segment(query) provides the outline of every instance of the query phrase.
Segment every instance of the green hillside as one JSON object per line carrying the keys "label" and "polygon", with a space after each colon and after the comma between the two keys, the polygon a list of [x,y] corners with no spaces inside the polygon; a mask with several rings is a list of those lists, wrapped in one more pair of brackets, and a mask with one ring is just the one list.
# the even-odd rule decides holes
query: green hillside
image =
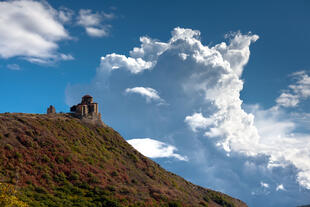
{"label": "green hillside", "polygon": [[180,206],[210,206],[243,207],[247,205],[239,200],[230,197],[224,194],[200,187],[189,182],[180,177],[161,168],[158,164],[142,155],[131,146],[112,128],[83,122],[66,114],[47,115],[29,114],[16,114],[6,113],[0,115],[0,185],[9,184],[17,190],[16,197],[30,206],[53,206],[57,207],[84,206],[106,206],[110,207],[117,206],[165,206],[169,207]]}

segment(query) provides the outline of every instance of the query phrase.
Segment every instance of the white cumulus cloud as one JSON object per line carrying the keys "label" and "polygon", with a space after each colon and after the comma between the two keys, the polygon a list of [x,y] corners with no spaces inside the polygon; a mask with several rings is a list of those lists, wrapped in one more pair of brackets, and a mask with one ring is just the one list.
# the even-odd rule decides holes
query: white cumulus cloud
{"label": "white cumulus cloud", "polygon": [[194,114],[190,116],[186,116],[185,121],[195,133],[197,130],[198,129],[205,129],[213,123],[213,120],[208,118],[206,118],[201,114],[203,113],[194,113]]}
{"label": "white cumulus cloud", "polygon": [[[243,82],[240,78],[244,66],[248,61],[250,53],[249,48],[250,44],[258,39],[258,35],[243,35],[239,33],[234,34],[228,45],[223,42],[212,47],[204,46],[198,38],[194,36],[199,34],[187,32],[193,37],[187,37],[183,47],[188,47],[190,51],[187,51],[192,57],[196,65],[199,69],[193,72],[189,80],[186,84],[186,88],[196,92],[203,92],[206,102],[212,103],[215,108],[205,117],[201,114],[200,118],[202,122],[195,125],[206,127],[205,135],[208,137],[219,137],[217,145],[223,147],[227,152],[236,151],[250,155],[254,155],[258,154],[255,147],[259,137],[256,127],[254,125],[254,116],[245,112],[241,107],[240,92],[243,87]],[[192,115],[185,118],[185,121],[190,125],[189,117],[194,117]],[[207,119],[208,125],[205,124]]]}
{"label": "white cumulus cloud", "polygon": [[127,69],[132,73],[136,74],[146,69],[150,69],[153,65],[153,63],[148,61],[146,61],[141,58],[137,58],[127,57],[123,55],[113,53],[105,56],[106,57],[101,57],[101,61],[100,65],[99,70],[107,71],[111,71],[116,69],[123,68]]}
{"label": "white cumulus cloud", "polygon": [[62,40],[70,39],[70,37],[63,25],[61,19],[68,18],[63,11],[58,11],[54,9],[46,2],[41,2],[29,0],[17,0],[15,1],[4,1],[0,2],[0,57],[4,58],[21,57],[31,62],[46,63],[57,60],[61,60],[64,55],[58,52],[58,42]]}
{"label": "white cumulus cloud", "polygon": [[[194,114],[185,117],[185,121],[195,133],[199,129],[204,129],[206,138],[215,138],[218,147],[222,148],[227,152],[235,152],[249,156],[267,155],[270,158],[268,167],[285,167],[292,163],[298,169],[297,178],[297,182],[304,187],[310,189],[310,176],[309,135],[297,134],[293,134],[296,127],[295,123],[291,120],[281,121],[281,115],[279,111],[270,109],[266,111],[261,110],[250,113],[244,111],[240,97],[240,93],[243,88],[243,83],[241,77],[245,64],[249,61],[250,52],[249,48],[250,44],[258,39],[258,36],[250,34],[244,35],[237,33],[233,34],[229,44],[223,43],[218,44],[212,47],[202,45],[198,37],[199,32],[183,32],[186,30],[175,32],[179,36],[171,38],[177,40],[173,45],[173,49],[177,48],[178,54],[185,54],[192,58],[195,62],[189,67],[194,69],[188,79],[184,84],[184,88],[190,93],[203,94],[206,102],[206,113]],[[302,98],[308,97],[308,76],[303,72],[294,75],[297,77],[297,84],[290,85],[291,90],[297,95]]]}
{"label": "white cumulus cloud", "polygon": [[153,101],[151,100],[158,101],[163,102],[163,101],[160,97],[158,93],[155,89],[147,87],[135,87],[133,88],[128,88],[124,91],[127,93],[134,93],[139,94],[144,97],[145,97],[147,102]]}
{"label": "white cumulus cloud", "polygon": [[[104,78],[109,77],[107,73],[115,74],[114,78],[123,73],[116,73],[115,70],[126,70],[137,76],[129,76],[135,80],[139,77],[146,77],[155,79],[156,87],[159,91],[165,91],[166,96],[161,95],[171,106],[172,114],[182,116],[185,123],[195,132],[203,132],[206,138],[210,138],[218,148],[223,149],[226,154],[231,154],[259,158],[263,156],[267,159],[266,169],[277,167],[286,167],[292,165],[296,168],[296,180],[300,186],[310,189],[310,135],[295,132],[298,126],[287,114],[284,107],[265,109],[254,107],[250,110],[245,110],[240,96],[244,83],[241,77],[250,56],[250,45],[259,39],[258,35],[249,33],[244,35],[239,32],[228,34],[228,41],[219,43],[212,46],[204,45],[201,41],[200,31],[176,27],[172,32],[172,37],[166,43],[147,37],[140,38],[141,45],[129,52],[129,56],[113,53],[102,56],[93,87],[97,87]],[[304,72],[293,74],[297,82],[289,86],[288,94],[297,95],[300,101],[308,97],[308,75]]]}
{"label": "white cumulus cloud", "polygon": [[154,40],[148,37],[141,37],[140,39],[141,45],[141,47],[140,48],[136,47],[131,51],[130,52],[130,56],[134,58],[142,58],[147,61],[153,61],[155,62],[160,55],[166,50],[168,49],[169,45],[168,43],[164,43],[156,40]]}
{"label": "white cumulus cloud", "polygon": [[178,149],[175,146],[164,143],[157,140],[152,139],[148,138],[135,138],[137,139],[133,139],[127,140],[127,142],[144,155],[151,158],[168,158],[172,157],[183,161],[188,161],[188,158],[174,152]]}

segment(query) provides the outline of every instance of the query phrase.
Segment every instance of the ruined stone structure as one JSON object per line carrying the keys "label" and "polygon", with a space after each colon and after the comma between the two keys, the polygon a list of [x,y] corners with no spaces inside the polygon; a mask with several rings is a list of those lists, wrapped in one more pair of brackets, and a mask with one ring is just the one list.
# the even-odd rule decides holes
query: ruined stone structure
{"label": "ruined stone structure", "polygon": [[75,105],[70,108],[71,113],[75,116],[81,118],[97,119],[101,119],[101,115],[98,111],[98,103],[94,103],[93,101],[93,97],[90,96],[90,95],[86,95],[82,97],[82,100],[80,104]]}
{"label": "ruined stone structure", "polygon": [[56,114],[56,110],[54,106],[50,105],[48,109],[47,107],[47,114]]}

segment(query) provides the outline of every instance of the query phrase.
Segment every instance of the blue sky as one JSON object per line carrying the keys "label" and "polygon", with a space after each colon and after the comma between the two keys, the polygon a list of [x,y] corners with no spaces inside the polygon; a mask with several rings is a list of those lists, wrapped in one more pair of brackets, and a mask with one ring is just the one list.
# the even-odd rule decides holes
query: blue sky
{"label": "blue sky", "polygon": [[70,106],[80,101],[81,96],[88,93],[99,103],[104,122],[120,132],[126,140],[142,153],[158,162],[163,167],[199,185],[221,191],[245,201],[250,206],[296,206],[310,203],[310,120],[309,99],[310,95],[309,56],[310,39],[309,14],[310,3],[306,1],[169,1],[27,1],[0,1],[0,87],[1,93],[0,112],[44,113],[49,105],[53,104],[58,112],[67,112]]}

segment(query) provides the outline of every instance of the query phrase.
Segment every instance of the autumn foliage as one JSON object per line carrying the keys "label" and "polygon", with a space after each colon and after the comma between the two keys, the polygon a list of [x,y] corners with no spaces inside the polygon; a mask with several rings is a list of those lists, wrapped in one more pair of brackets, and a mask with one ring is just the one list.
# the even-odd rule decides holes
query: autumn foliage
{"label": "autumn foliage", "polygon": [[[91,207],[104,206],[110,207],[161,206],[165,207],[178,206],[207,206],[211,207],[222,206],[230,207],[247,206],[241,201],[230,197],[224,194],[197,186],[172,173],[166,171],[157,164],[139,153],[130,145],[114,130],[107,126],[99,126],[83,122],[79,119],[74,118],[67,114],[44,115],[32,114],[14,114],[6,113],[0,115],[0,179],[8,184],[2,184],[2,195],[9,195],[5,197],[0,197],[0,202],[12,202],[6,206],[27,205],[36,207],[54,207],[87,206]],[[18,193],[11,187],[15,185],[18,189]]]}
{"label": "autumn foliage", "polygon": [[10,184],[0,183],[0,207],[28,207],[28,205],[22,201],[16,196],[17,192],[14,186]]}

